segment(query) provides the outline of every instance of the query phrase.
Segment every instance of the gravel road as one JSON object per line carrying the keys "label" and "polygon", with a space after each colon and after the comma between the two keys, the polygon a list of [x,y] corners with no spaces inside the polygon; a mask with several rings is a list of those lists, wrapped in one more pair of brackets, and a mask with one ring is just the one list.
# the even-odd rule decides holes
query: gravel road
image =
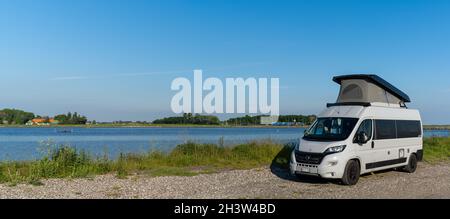
{"label": "gravel road", "polygon": [[309,178],[301,180],[291,177],[286,171],[278,169],[263,168],[248,170],[229,171],[216,174],[202,175],[191,177],[158,177],[154,178],[141,175],[131,176],[126,179],[118,179],[113,175],[98,176],[91,179],[58,179],[41,181],[45,184],[41,186],[25,185],[9,186],[5,184],[0,185],[0,198],[46,198],[81,198],[85,199],[96,198],[132,198],[211,198],[215,199],[232,198],[371,198],[450,198],[450,164],[431,165],[426,163],[420,163],[416,173],[412,174],[395,171],[386,171],[363,176],[356,186],[349,187],[340,185],[336,182],[332,182],[315,178]]}

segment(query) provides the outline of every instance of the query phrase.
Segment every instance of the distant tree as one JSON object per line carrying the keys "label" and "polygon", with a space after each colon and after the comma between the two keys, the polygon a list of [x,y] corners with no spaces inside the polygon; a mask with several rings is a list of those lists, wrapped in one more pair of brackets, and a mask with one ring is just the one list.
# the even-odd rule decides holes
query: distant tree
{"label": "distant tree", "polygon": [[68,122],[68,118],[67,115],[61,114],[62,115],[58,115],[53,118],[56,120],[61,124],[66,124]]}
{"label": "distant tree", "polygon": [[15,109],[4,109],[0,111],[0,120],[3,124],[3,120],[4,121],[9,124],[24,124],[30,120],[31,120],[35,118],[35,116],[33,113]]}
{"label": "distant tree", "polygon": [[210,125],[216,125],[220,124],[220,122],[219,118],[215,116],[205,115],[201,115],[197,114],[193,116],[191,113],[186,113],[181,117],[169,117],[161,119],[154,120],[152,124],[189,124]]}
{"label": "distant tree", "polygon": [[77,125],[82,124],[86,124],[88,120],[87,121],[87,117],[79,115],[77,112],[73,113],[73,114],[70,112],[65,115],[63,114],[55,116],[55,120],[58,120],[60,124]]}
{"label": "distant tree", "polygon": [[239,125],[259,125],[260,123],[261,117],[260,115],[256,116],[251,116],[247,115],[243,117],[231,118],[226,121],[228,124]]}
{"label": "distant tree", "polygon": [[[316,115],[307,115],[309,116],[301,115],[280,115],[278,119],[279,122],[283,122],[300,123],[307,125],[310,125],[316,119]],[[227,124],[240,125],[260,125],[261,123],[261,115],[255,116],[251,116],[247,115],[243,117],[241,117],[231,118],[226,121]]]}

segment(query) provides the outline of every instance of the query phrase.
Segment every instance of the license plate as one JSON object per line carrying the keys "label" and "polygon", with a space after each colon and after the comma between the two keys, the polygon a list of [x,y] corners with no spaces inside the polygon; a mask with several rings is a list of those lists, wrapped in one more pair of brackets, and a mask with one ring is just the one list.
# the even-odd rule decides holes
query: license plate
{"label": "license plate", "polygon": [[301,172],[304,172],[309,173],[310,171],[310,169],[308,168],[302,167],[301,170]]}

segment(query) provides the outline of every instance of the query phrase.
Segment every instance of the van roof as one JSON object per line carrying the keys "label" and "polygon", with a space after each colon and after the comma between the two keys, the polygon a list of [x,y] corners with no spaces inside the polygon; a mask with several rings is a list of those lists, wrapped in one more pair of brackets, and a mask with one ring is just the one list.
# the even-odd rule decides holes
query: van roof
{"label": "van roof", "polygon": [[371,74],[355,74],[351,75],[347,75],[337,76],[333,78],[333,81],[341,85],[341,84],[343,80],[360,79],[365,80],[374,84],[375,84],[383,89],[387,91],[404,102],[411,102],[409,96],[394,86],[377,75]]}
{"label": "van roof", "polygon": [[351,105],[347,106],[335,106],[327,108],[318,115],[319,118],[328,117],[333,117],[356,118],[367,118],[367,117],[375,119],[412,120],[421,120],[420,114],[418,110],[414,109],[401,108],[397,108],[378,106],[370,106],[366,107],[362,106],[353,106]]}

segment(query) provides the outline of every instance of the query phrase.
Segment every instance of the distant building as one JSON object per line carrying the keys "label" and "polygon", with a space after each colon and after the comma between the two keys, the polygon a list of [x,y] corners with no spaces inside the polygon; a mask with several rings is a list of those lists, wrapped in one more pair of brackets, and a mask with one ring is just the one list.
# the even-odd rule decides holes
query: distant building
{"label": "distant building", "polygon": [[261,120],[260,124],[263,125],[272,125],[278,122],[279,116],[261,116]]}
{"label": "distant building", "polygon": [[52,118],[47,119],[45,118],[36,118],[31,120],[26,123],[27,126],[38,125],[38,126],[49,125],[55,125],[59,124],[59,121]]}

